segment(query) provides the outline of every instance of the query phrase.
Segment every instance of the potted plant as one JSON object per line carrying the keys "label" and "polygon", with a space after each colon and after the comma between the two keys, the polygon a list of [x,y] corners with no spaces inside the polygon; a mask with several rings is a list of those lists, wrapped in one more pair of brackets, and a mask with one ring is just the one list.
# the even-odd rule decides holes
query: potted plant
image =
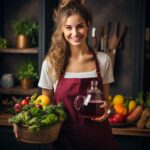
{"label": "potted plant", "polygon": [[8,40],[4,38],[1,38],[0,36],[0,48],[7,48],[8,46]]}
{"label": "potted plant", "polygon": [[19,48],[28,48],[26,47],[30,46],[32,47],[37,46],[38,38],[38,32],[39,26],[36,22],[32,21],[30,21],[21,19],[19,20],[13,20],[11,24],[13,32],[17,37],[16,43],[16,47]]}
{"label": "potted plant", "polygon": [[37,69],[37,65],[35,64],[36,63],[28,59],[24,59],[21,63],[17,71],[16,76],[19,81],[20,79],[21,88],[24,89],[29,89],[33,87],[34,83],[34,81],[38,79],[38,73],[36,67]]}

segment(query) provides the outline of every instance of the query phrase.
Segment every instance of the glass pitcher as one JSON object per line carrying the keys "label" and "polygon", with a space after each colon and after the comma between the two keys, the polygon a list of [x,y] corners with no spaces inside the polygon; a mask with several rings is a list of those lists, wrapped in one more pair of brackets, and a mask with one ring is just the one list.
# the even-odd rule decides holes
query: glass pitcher
{"label": "glass pitcher", "polygon": [[103,108],[99,107],[102,105],[107,103],[106,102],[102,100],[102,93],[100,89],[98,87],[98,81],[94,80],[92,80],[91,83],[91,88],[89,89],[87,89],[87,96],[80,95],[76,97],[74,101],[74,105],[76,110],[79,111],[80,115],[85,118],[96,118],[101,117],[107,113],[107,110]]}

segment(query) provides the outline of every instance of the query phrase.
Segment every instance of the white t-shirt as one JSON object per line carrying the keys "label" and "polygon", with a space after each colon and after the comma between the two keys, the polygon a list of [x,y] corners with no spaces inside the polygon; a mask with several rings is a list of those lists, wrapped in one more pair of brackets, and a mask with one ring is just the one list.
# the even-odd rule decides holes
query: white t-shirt
{"label": "white t-shirt", "polygon": [[[97,58],[99,63],[100,71],[103,82],[103,84],[111,83],[114,82],[113,72],[111,60],[109,56],[106,53],[100,52],[97,53]],[[44,61],[43,62],[41,72],[40,79],[38,85],[40,88],[49,89],[54,89],[54,90],[56,89],[57,81],[54,83],[51,77],[48,72],[48,64],[46,60]],[[97,75],[96,70],[92,70],[94,71],[84,72],[80,72],[76,73],[72,72],[66,72],[64,76],[64,78],[86,78],[97,77]]]}

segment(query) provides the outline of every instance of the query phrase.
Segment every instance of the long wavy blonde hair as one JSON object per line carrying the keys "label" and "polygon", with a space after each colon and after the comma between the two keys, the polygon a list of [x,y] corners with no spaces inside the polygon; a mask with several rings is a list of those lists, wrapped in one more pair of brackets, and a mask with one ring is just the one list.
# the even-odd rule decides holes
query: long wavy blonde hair
{"label": "long wavy blonde hair", "polygon": [[88,26],[90,25],[92,21],[91,16],[89,12],[86,7],[82,4],[83,0],[61,0],[58,7],[54,12],[53,18],[54,22],[54,31],[52,35],[51,41],[51,45],[49,49],[48,53],[46,57],[48,64],[49,73],[52,78],[54,81],[58,80],[61,75],[64,74],[68,61],[70,54],[70,48],[69,44],[65,39],[62,30],[63,25],[68,17],[74,14],[77,14],[81,16],[85,21]]}

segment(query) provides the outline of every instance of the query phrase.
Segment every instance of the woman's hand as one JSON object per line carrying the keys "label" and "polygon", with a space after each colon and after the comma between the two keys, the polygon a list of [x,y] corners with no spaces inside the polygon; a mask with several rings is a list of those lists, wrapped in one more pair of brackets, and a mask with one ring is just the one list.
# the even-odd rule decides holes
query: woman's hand
{"label": "woman's hand", "polygon": [[104,109],[104,113],[105,112],[101,117],[95,118],[90,119],[97,122],[101,122],[108,118],[110,112],[109,111],[107,103],[106,103],[104,100],[102,105],[100,105],[100,109]]}
{"label": "woman's hand", "polygon": [[18,128],[16,124],[13,124],[13,131],[17,140],[19,140],[19,137]]}

